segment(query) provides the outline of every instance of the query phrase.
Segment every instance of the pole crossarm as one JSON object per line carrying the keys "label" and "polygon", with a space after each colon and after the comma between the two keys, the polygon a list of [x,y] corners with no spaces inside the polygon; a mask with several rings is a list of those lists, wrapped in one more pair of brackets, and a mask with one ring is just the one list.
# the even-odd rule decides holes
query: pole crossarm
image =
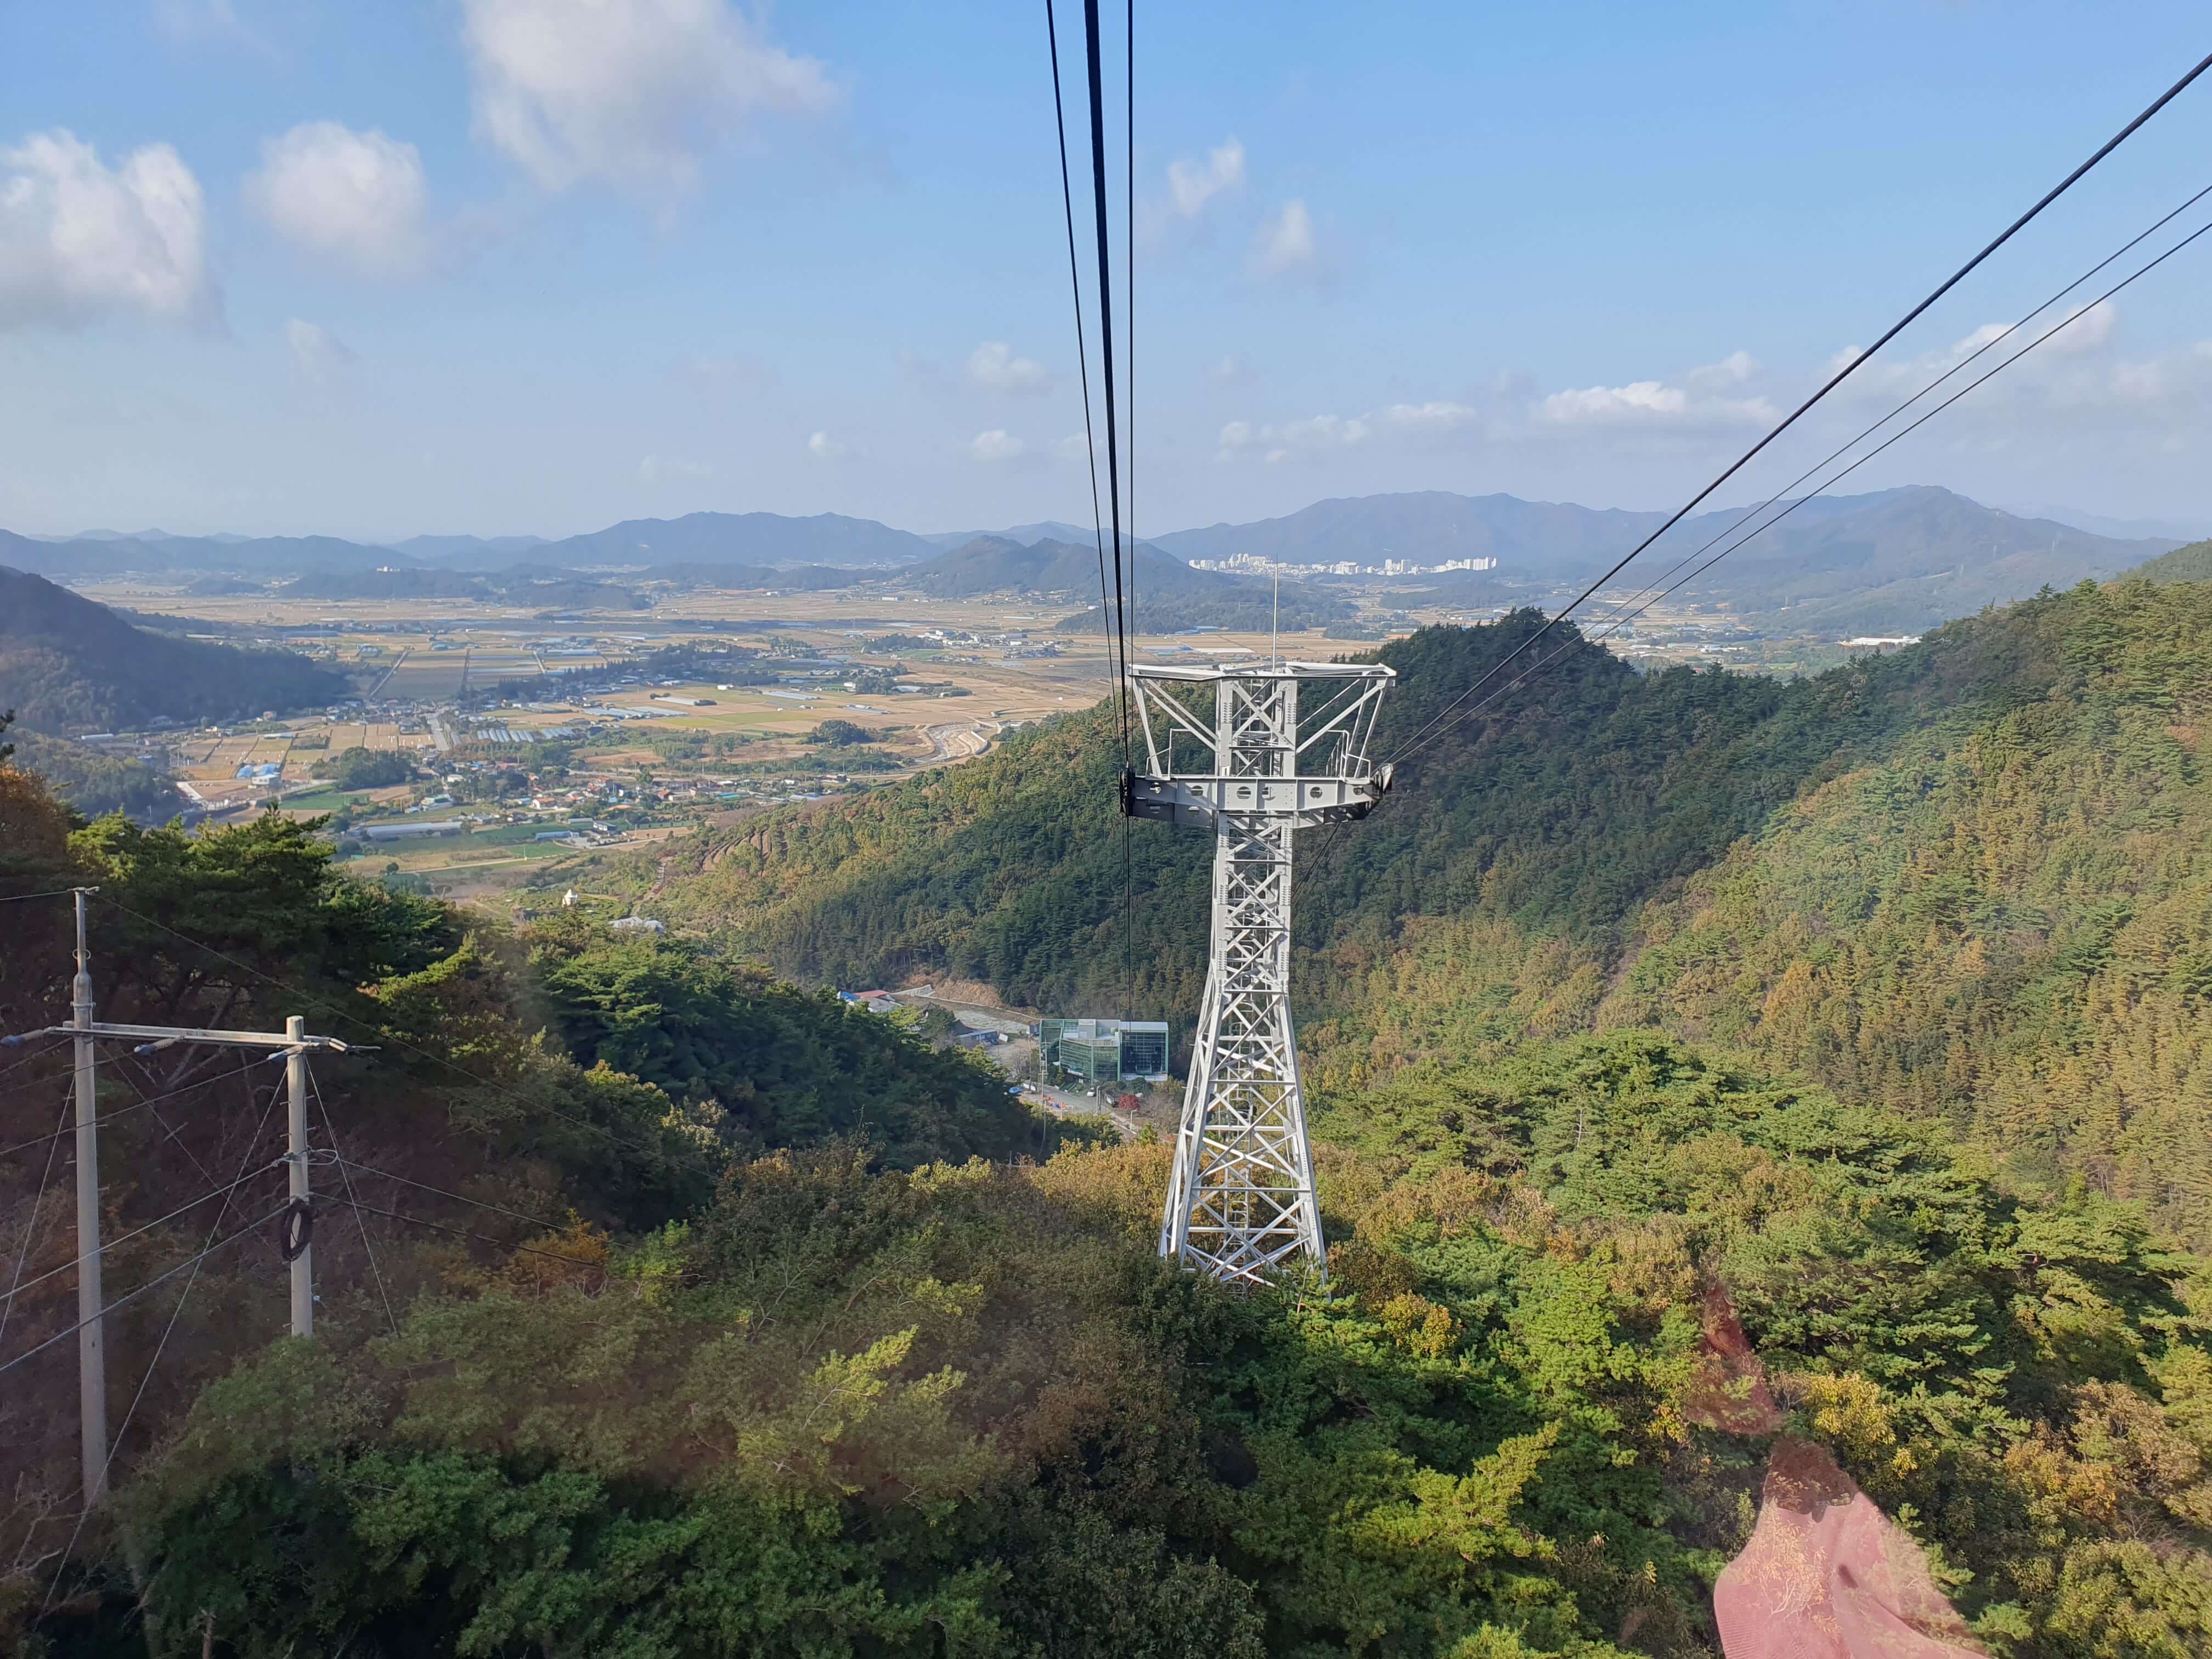
{"label": "pole crossarm", "polygon": [[[1291,663],[1275,666],[1197,668],[1143,664],[1129,670],[1129,685],[1143,720],[1146,769],[1124,780],[1124,811],[1133,816],[1215,831],[1209,967],[1158,1244],[1160,1253],[1231,1285],[1256,1285],[1302,1255],[1326,1272],[1289,993],[1293,836],[1297,828],[1364,817],[1390,786],[1389,769],[1371,765],[1368,745],[1394,671],[1382,665]],[[1310,731],[1301,732],[1298,694],[1308,682],[1337,698]],[[1190,694],[1211,689],[1212,708],[1205,710]]]}
{"label": "pole crossarm", "polygon": [[60,1025],[24,1034],[27,1036],[81,1036],[88,1032],[92,1036],[139,1041],[216,1044],[284,1049],[295,1048],[327,1049],[337,1053],[368,1052],[360,1045],[352,1045],[334,1037],[314,1036],[295,1036],[278,1033],[94,1022],[88,1026]]}

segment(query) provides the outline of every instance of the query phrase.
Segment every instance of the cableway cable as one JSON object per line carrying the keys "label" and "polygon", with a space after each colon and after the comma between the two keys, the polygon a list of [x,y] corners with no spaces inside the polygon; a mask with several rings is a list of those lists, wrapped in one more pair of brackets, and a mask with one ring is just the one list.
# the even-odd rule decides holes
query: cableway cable
{"label": "cableway cable", "polygon": [[[1139,553],[1136,507],[1137,471],[1134,273],[1134,97],[1133,0],[1125,0],[1126,157],[1125,332],[1129,550],[1127,612],[1123,623],[1122,656],[1125,713],[1127,706],[1127,678],[1130,655],[1127,618],[1137,615]],[[1123,915],[1124,969],[1122,1018],[1133,1020],[1133,945],[1134,916],[1133,819],[1124,810],[1121,824],[1124,872]],[[1124,774],[1129,769],[1125,726]]]}
{"label": "cableway cable", "polygon": [[[2037,317],[2211,193],[2212,185],[2207,185],[2006,327],[1994,334],[1917,392],[1863,428],[1714,535],[1621,604],[1632,605],[1782,500],[1808,479],[1820,472],[2032,322]],[[1833,478],[1820,489],[1832,487]]]}
{"label": "cableway cable", "polygon": [[1103,89],[1103,69],[1098,0],[1085,0],[1085,33],[1102,351],[1103,403],[1108,447],[1107,491],[1111,527],[1116,635],[1121,653],[1119,681],[1121,748],[1125,771],[1129,759],[1129,710],[1127,682],[1127,615],[1124,599],[1123,544],[1111,313],[1111,276]]}
{"label": "cableway cable", "polygon": [[1071,173],[1068,166],[1060,75],[1057,48],[1054,0],[1045,0],[1070,273],[1079,351],[1079,373],[1083,401],[1088,465],[1101,597],[1101,625],[1109,680],[1116,676],[1112,607],[1108,589],[1103,527],[1100,509],[1095,436],[1078,254],[1073,218]]}
{"label": "cableway cable", "polygon": [[1910,325],[2067,191],[2212,66],[2212,55],[2206,56],[1875,340],[1872,345],[1838,368],[1822,385],[1582,592],[1446,706],[1407,745],[1420,740],[1519,657],[1526,653],[1666,532],[1680,521]]}
{"label": "cableway cable", "polygon": [[[2208,222],[2138,269],[1932,408],[1805,495],[1788,502],[1776,515],[1715,553],[1671,585],[1616,618],[1588,641],[1598,642],[1674,592],[1831,487],[2025,356],[2091,311],[2212,231],[2212,221]],[[1404,753],[1412,754],[1487,707],[1574,647],[1570,639],[1492,695],[1422,738]]]}

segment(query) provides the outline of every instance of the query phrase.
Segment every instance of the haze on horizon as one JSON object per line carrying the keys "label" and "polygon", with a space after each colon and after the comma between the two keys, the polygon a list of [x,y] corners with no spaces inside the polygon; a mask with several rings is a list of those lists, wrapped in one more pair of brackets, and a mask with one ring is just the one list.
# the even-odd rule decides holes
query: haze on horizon
{"label": "haze on horizon", "polygon": [[[96,18],[53,4],[0,14],[0,524],[18,531],[325,533],[381,542],[425,532],[559,535],[695,511],[841,512],[921,532],[1090,516],[1043,20],[994,8],[749,12],[719,0],[462,0],[450,7],[301,9],[256,0],[119,0]],[[2198,9],[2159,0],[2096,32],[2055,1],[1790,9],[1726,5],[1686,19],[1594,2],[1513,17],[1428,5],[1355,27],[1339,8],[1283,7],[1261,32],[1231,13],[1139,15],[1137,70],[1137,529],[1278,516],[1324,497],[1427,488],[1643,508],[1670,507],[2086,153],[2201,51]],[[1851,479],[1851,492],[1932,481],[1993,504],[2184,523],[2212,521],[2212,337],[2201,244]],[[2202,185],[2212,96],[2194,89],[1912,331],[1731,495],[1754,498]],[[1080,64],[1064,58],[1080,145]]]}

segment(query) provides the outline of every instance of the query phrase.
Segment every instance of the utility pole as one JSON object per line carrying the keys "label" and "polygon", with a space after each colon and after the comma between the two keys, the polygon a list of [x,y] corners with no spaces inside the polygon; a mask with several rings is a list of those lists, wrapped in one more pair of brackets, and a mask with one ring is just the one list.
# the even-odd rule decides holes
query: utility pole
{"label": "utility pole", "polygon": [[[99,1040],[131,1039],[143,1055],[183,1042],[266,1048],[284,1054],[289,1097],[288,1155],[292,1209],[285,1218],[290,1260],[291,1333],[312,1336],[313,1304],[307,1120],[307,1054],[319,1048],[340,1053],[372,1051],[331,1037],[307,1034],[302,1016],[290,1016],[283,1033],[110,1023],[94,1019],[84,898],[97,889],[76,889],[77,969],[73,984],[73,1023],[4,1039],[11,1046],[35,1036],[69,1036],[75,1040],[75,1118],[77,1154],[78,1301],[82,1455],[86,1508],[105,1499],[109,1458],[106,1422],[94,1043]],[[289,1234],[297,1228],[300,1247],[293,1251]]]}
{"label": "utility pole", "polygon": [[99,1169],[98,1163],[95,1031],[87,929],[87,896],[94,889],[74,889],[76,969],[73,982],[74,1103],[76,1164],[76,1177],[80,1380],[81,1450],[85,1508],[105,1499],[108,1467]]}
{"label": "utility pole", "polygon": [[[1158,1245],[1159,1252],[1231,1285],[1256,1285],[1300,1254],[1326,1273],[1289,994],[1292,846],[1297,828],[1364,818],[1390,785],[1390,769],[1373,767],[1367,751],[1382,698],[1396,674],[1385,665],[1273,663],[1203,669],[1139,664],[1127,675],[1143,724],[1147,769],[1123,779],[1123,811],[1130,815],[1215,830],[1209,966]],[[1341,693],[1314,731],[1301,736],[1297,694],[1305,682]],[[1198,702],[1211,690],[1211,711]]]}
{"label": "utility pole", "polygon": [[[307,1138],[307,1066],[304,1018],[296,1014],[288,1018],[285,1034],[291,1045],[285,1052],[289,1101],[288,1156],[289,1189],[295,1212],[311,1212]],[[306,1233],[289,1264],[290,1282],[291,1334],[301,1338],[313,1335],[313,1311],[311,1232]]]}

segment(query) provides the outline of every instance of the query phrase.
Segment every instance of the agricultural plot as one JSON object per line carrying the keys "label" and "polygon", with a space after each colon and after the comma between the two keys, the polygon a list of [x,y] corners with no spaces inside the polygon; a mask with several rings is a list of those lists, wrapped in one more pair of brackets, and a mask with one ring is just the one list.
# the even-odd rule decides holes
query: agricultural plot
{"label": "agricultural plot", "polygon": [[461,690],[466,667],[466,653],[459,650],[449,652],[414,651],[401,661],[385,681],[378,695],[384,700],[400,702],[432,702],[455,698]]}

